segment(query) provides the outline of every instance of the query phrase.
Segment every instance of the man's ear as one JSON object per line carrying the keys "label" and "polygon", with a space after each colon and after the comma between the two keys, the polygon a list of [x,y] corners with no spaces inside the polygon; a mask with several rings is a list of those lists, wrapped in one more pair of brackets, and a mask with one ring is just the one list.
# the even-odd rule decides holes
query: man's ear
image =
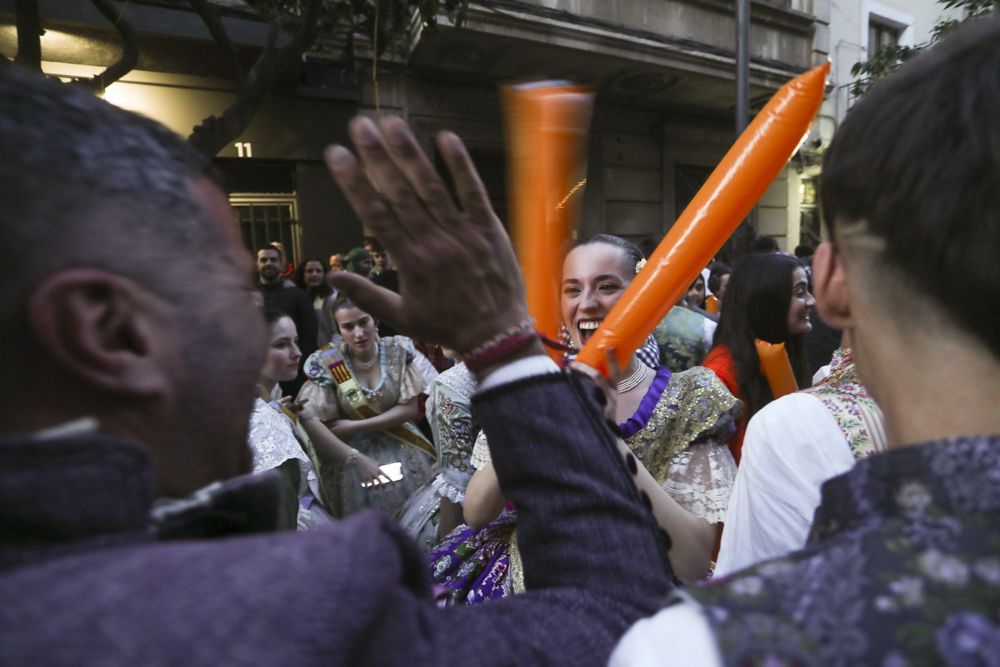
{"label": "man's ear", "polygon": [[27,311],[28,324],[43,351],[63,373],[94,389],[122,396],[149,398],[163,394],[170,387],[169,364],[164,357],[166,339],[162,330],[169,319],[163,316],[164,303],[129,279],[100,269],[80,268],[58,272],[38,286],[29,297]]}
{"label": "man's ear", "polygon": [[812,274],[815,298],[820,317],[829,325],[841,329],[849,329],[853,320],[846,274],[844,268],[843,257],[831,242],[827,241],[820,244],[814,255],[812,263]]}

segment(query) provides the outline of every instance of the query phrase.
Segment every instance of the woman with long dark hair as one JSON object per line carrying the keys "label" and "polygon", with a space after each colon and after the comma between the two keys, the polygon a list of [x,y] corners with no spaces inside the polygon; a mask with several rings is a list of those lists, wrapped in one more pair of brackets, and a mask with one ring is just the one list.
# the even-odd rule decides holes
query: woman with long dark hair
{"label": "woman with long dark hair", "polygon": [[773,344],[784,343],[799,387],[805,388],[811,385],[804,348],[804,335],[812,329],[808,314],[815,301],[809,291],[806,271],[797,259],[786,255],[757,253],[746,256],[736,264],[726,294],[725,306],[722,310],[712,350],[702,364],[714,371],[734,395],[743,401],[744,409],[737,432],[730,442],[730,449],[738,464],[746,425],[751,417],[774,398],[766,378],[761,371],[755,340],[760,339]]}
{"label": "woman with long dark hair", "polygon": [[326,281],[326,268],[322,260],[318,258],[310,258],[299,265],[295,272],[295,284],[306,292],[313,306],[317,322],[317,346],[321,347],[330,343],[334,332],[331,309],[333,290]]}

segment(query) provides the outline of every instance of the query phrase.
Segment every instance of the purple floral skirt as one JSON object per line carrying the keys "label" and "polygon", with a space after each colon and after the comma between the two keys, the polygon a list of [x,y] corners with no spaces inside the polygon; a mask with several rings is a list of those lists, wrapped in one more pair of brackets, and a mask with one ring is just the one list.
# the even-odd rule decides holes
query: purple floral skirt
{"label": "purple floral skirt", "polygon": [[445,602],[447,606],[462,604],[477,604],[485,601],[509,596],[512,592],[510,577],[510,545],[513,532],[516,527],[516,512],[506,509],[499,517],[478,531],[466,525],[457,526],[429,555],[433,580],[445,589]]}

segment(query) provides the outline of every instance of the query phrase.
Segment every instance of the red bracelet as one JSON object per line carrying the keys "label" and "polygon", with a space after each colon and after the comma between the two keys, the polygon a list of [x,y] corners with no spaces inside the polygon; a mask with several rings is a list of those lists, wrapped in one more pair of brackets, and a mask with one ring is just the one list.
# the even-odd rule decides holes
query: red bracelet
{"label": "red bracelet", "polygon": [[534,330],[533,320],[527,319],[482,343],[463,356],[463,360],[469,370],[473,372],[478,372],[505,359],[521,351],[529,346],[539,337]]}

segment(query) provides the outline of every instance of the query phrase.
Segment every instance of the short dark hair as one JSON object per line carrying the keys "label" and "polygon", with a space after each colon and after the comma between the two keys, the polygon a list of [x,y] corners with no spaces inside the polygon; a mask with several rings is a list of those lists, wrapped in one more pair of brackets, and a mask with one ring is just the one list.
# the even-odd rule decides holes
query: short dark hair
{"label": "short dark hair", "polygon": [[802,259],[810,257],[814,255],[815,251],[815,247],[810,244],[798,244],[794,250],[794,254],[797,258]]}
{"label": "short dark hair", "polygon": [[[205,262],[211,252],[224,247],[224,231],[208,216],[193,185],[202,180],[221,182],[208,161],[176,134],[155,121],[118,108],[80,88],[54,81],[16,66],[0,67],[0,156],[0,198],[6,207],[0,225],[0,256],[11,280],[0,295],[0,339],[22,338],[23,307],[32,287],[48,274],[73,266],[97,266],[132,278],[152,292],[176,298],[191,290],[187,275],[191,261]],[[175,263],[186,267],[165,277]],[[192,248],[201,249],[198,257],[192,260]]]}
{"label": "short dark hair", "polygon": [[274,324],[284,317],[292,318],[288,313],[275,307],[265,307],[263,310],[264,320],[267,325],[270,326]]}
{"label": "short dark hair", "polygon": [[634,275],[637,264],[644,259],[644,256],[637,246],[623,238],[613,235],[604,233],[600,233],[578,241],[573,244],[573,248],[599,243],[613,246],[618,248],[623,251],[625,257],[626,267],[629,271],[629,275]]}
{"label": "short dark hair", "polygon": [[884,242],[872,264],[887,273],[886,281],[902,282],[927,298],[961,328],[985,343],[994,355],[1000,356],[1000,328],[996,323],[1000,305],[1000,263],[996,257],[1000,243],[1000,29],[1000,19],[975,21],[957,30],[870,90],[849,112],[826,153],[820,182],[823,217],[833,239],[838,228],[860,222],[866,234]]}
{"label": "short dark hair", "polygon": [[268,244],[268,245],[261,246],[257,249],[255,253],[255,257],[259,255],[262,252],[273,252],[277,254],[280,262],[282,254],[280,249],[272,245]]}
{"label": "short dark hair", "polygon": [[776,239],[772,236],[766,235],[759,236],[751,243],[751,252],[758,253],[768,253],[779,252],[780,249]]}
{"label": "short dark hair", "polygon": [[708,280],[708,287],[713,293],[717,293],[721,287],[721,280],[723,277],[732,273],[732,269],[728,264],[718,261],[711,263],[709,268],[710,274]]}
{"label": "short dark hair", "polygon": [[792,335],[788,328],[788,315],[791,304],[794,271],[802,265],[796,258],[777,253],[751,253],[738,261],[730,279],[713,342],[715,346],[724,345],[729,349],[735,366],[739,389],[746,406],[746,417],[751,417],[774,398],[769,385],[761,371],[755,343],[758,338],[770,343],[784,343],[791,363],[800,387],[810,386],[802,334]]}

